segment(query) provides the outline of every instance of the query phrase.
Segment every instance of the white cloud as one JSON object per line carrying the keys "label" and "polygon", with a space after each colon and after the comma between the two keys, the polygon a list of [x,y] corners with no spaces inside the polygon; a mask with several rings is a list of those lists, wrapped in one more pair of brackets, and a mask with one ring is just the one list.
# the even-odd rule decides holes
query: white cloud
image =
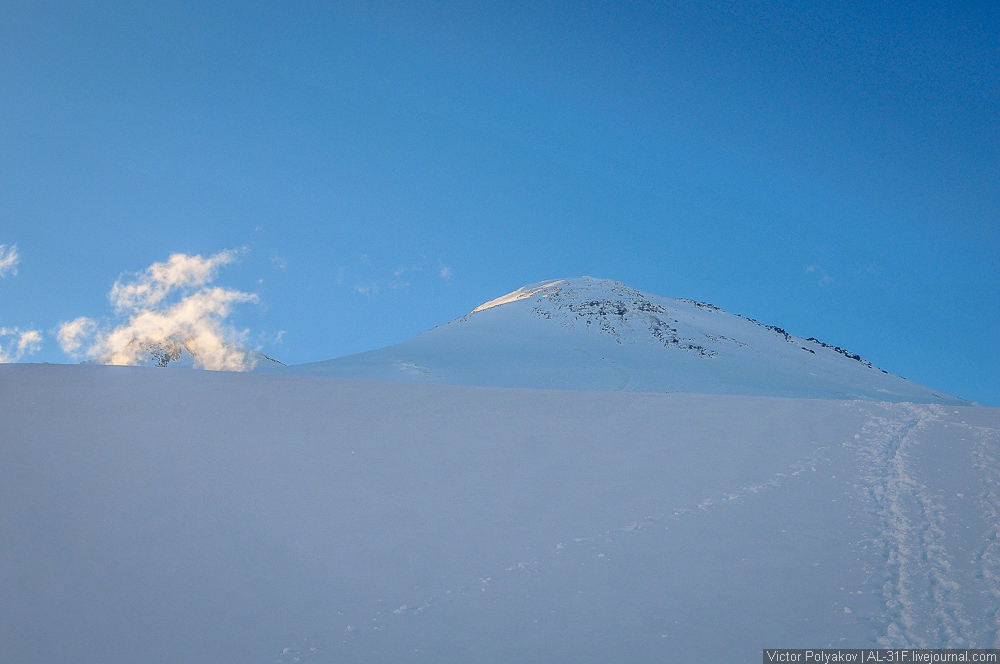
{"label": "white cloud", "polygon": [[17,266],[19,262],[19,257],[16,244],[8,246],[0,244],[0,277],[4,277],[8,274],[17,275]]}
{"label": "white cloud", "polygon": [[17,346],[18,357],[28,354],[32,354],[40,349],[41,346],[42,336],[40,332],[36,330],[28,330],[19,334]]}
{"label": "white cloud", "polygon": [[811,264],[804,269],[804,273],[808,274],[812,273],[818,275],[818,285],[822,286],[826,286],[832,283],[834,280],[828,273],[819,266],[814,264]]}
{"label": "white cloud", "polygon": [[234,250],[226,250],[204,259],[200,255],[192,256],[178,253],[171,255],[165,263],[154,263],[135,282],[123,284],[120,279],[116,281],[109,296],[117,311],[137,310],[156,306],[173,290],[202,286],[214,280],[219,267],[235,262],[238,257],[238,252]]}
{"label": "white cloud", "polygon": [[72,356],[77,357],[80,355],[80,350],[87,338],[95,334],[96,330],[96,321],[85,317],[80,317],[69,322],[64,323],[60,326],[57,332],[57,339],[63,351]]}
{"label": "white cloud", "polygon": [[14,337],[9,343],[0,343],[0,363],[16,362],[25,356],[38,351],[41,346],[42,336],[40,332],[36,330],[21,331],[18,327],[8,328],[0,328],[0,339],[7,337]]}
{"label": "white cloud", "polygon": [[245,341],[246,332],[235,331],[223,324],[235,304],[259,301],[255,294],[209,286],[219,268],[237,260],[238,252],[230,250],[207,257],[172,254],[165,263],[155,263],[142,273],[129,280],[117,280],[108,295],[117,315],[127,320],[109,329],[84,316],[60,325],[57,336],[63,351],[74,357],[98,356],[104,364],[134,365],[149,356],[149,346],[155,346],[175,356],[184,348],[194,357],[195,365],[204,369],[240,371],[252,369],[256,361],[247,350],[236,345]]}
{"label": "white cloud", "polygon": [[358,261],[353,266],[342,266],[337,270],[336,283],[352,290],[356,293],[368,297],[375,297],[380,293],[415,290],[428,285],[435,276],[448,282],[453,274],[453,270],[441,260],[429,258],[425,255],[421,255],[408,264],[398,264],[390,271],[387,266],[381,267],[372,264],[371,258],[366,254],[359,257]]}
{"label": "white cloud", "polygon": [[[36,352],[41,348],[42,336],[38,330],[27,330],[23,331],[16,327],[0,327],[0,363],[16,362],[25,356]],[[10,275],[16,275],[19,258],[16,244],[8,245],[0,245],[0,278]],[[8,342],[7,338],[11,338]]]}
{"label": "white cloud", "polygon": [[369,282],[367,283],[357,283],[354,287],[355,292],[367,296],[373,295],[379,291],[380,287],[378,282]]}

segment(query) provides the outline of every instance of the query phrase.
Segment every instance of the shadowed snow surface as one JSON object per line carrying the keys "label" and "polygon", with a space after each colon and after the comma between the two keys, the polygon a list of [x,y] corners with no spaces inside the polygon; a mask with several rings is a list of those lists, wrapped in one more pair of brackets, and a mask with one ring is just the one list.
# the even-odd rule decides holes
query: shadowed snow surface
{"label": "shadowed snow surface", "polygon": [[[0,367],[0,639],[4,661],[97,663],[460,662],[759,661],[761,647],[997,646],[1000,599],[1000,410],[979,407],[740,396],[510,389],[93,366],[4,365]],[[478,312],[475,319],[520,302]]]}
{"label": "shadowed snow surface", "polygon": [[462,385],[654,392],[674,392],[963,404],[963,400],[886,373],[851,352],[811,339],[796,338],[781,329],[726,312],[706,303],[646,294],[614,281],[582,277],[533,284],[479,306],[473,312],[394,346],[322,362],[266,370],[289,374]]}

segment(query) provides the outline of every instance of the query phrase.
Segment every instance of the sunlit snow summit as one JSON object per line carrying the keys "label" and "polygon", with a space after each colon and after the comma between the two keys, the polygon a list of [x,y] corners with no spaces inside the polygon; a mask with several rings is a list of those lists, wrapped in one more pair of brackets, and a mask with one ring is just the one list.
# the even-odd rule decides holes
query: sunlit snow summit
{"label": "sunlit snow summit", "polygon": [[584,277],[534,283],[485,303],[468,314],[394,346],[330,360],[277,369],[283,373],[397,381],[486,386],[722,394],[965,404],[959,399],[882,371],[857,355],[814,339],[797,338],[779,328],[726,312],[708,303],[650,295],[615,281]]}

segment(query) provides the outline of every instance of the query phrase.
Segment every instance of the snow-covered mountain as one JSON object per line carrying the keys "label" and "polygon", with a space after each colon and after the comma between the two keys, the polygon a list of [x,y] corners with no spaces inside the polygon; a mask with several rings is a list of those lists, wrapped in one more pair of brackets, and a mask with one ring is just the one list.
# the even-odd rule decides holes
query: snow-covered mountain
{"label": "snow-covered mountain", "polygon": [[[697,302],[646,295],[615,282],[581,278],[527,286],[397,346],[316,364],[277,369],[278,375],[91,365],[0,365],[0,660],[15,662],[271,664],[509,662],[758,662],[763,648],[1000,647],[1000,409],[978,407],[888,374],[853,354]],[[196,364],[182,345],[126,348],[154,365]]]}
{"label": "snow-covered mountain", "polygon": [[814,339],[796,338],[782,329],[726,312],[710,304],[647,294],[615,281],[582,277],[531,284],[480,306],[468,314],[394,346],[340,358],[279,369],[289,374],[462,385],[657,392],[676,392],[961,404],[962,400],[882,371],[857,355]]}

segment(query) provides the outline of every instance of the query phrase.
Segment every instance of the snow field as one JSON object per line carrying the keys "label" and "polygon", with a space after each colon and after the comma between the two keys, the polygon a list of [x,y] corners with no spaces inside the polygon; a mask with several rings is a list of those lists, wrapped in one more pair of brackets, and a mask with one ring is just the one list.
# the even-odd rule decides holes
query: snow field
{"label": "snow field", "polygon": [[336,662],[733,661],[757,661],[762,647],[990,646],[997,641],[1000,594],[1000,411],[978,407],[714,395],[506,389],[94,366],[0,365],[0,639],[11,662]]}

